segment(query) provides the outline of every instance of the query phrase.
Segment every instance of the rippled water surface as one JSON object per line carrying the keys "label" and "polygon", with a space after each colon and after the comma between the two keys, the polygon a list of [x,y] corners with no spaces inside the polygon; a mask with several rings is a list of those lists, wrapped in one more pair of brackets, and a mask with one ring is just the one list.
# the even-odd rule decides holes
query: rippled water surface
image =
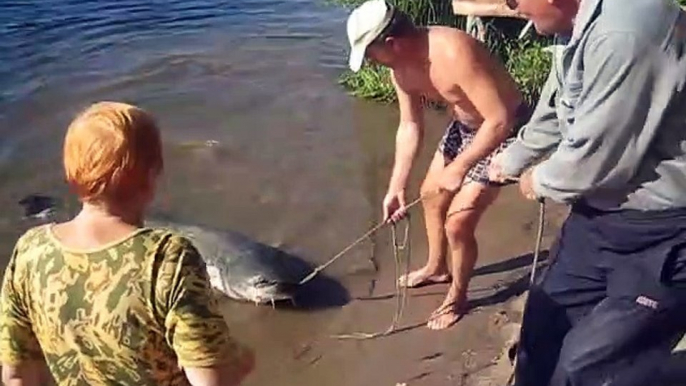
{"label": "rippled water surface", "polygon": [[[11,1],[0,2],[0,96],[0,168],[7,183],[4,196],[13,200],[32,190],[59,190],[59,151],[66,124],[79,109],[97,100],[123,100],[143,106],[156,114],[162,123],[170,167],[167,176],[170,185],[160,201],[171,211],[209,217],[207,221],[239,226],[266,235],[303,226],[308,220],[304,212],[297,220],[287,215],[294,204],[327,206],[327,216],[348,205],[359,206],[361,197],[350,197],[349,205],[342,197],[360,195],[362,149],[355,119],[357,102],[351,101],[334,82],[345,64],[344,10],[312,0],[150,1],[85,1],[81,0]],[[376,110],[373,119],[388,120],[388,111]],[[210,148],[194,146],[208,141],[216,146]],[[269,230],[262,218],[269,213]]]}

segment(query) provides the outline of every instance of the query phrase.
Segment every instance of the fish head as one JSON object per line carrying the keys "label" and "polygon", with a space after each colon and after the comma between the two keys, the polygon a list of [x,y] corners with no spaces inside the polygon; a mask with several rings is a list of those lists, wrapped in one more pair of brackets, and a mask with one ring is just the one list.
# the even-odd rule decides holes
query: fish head
{"label": "fish head", "polygon": [[269,279],[259,275],[257,275],[248,279],[247,284],[246,299],[257,304],[263,304],[274,303],[288,300],[293,301],[295,297],[295,293],[297,289],[297,284],[283,282]]}
{"label": "fish head", "polygon": [[286,283],[271,279],[258,274],[255,274],[242,280],[226,280],[227,276],[222,274],[221,269],[213,265],[207,265],[207,270],[212,288],[226,295],[231,298],[242,300],[258,304],[273,304],[284,301],[294,301],[297,284]]}
{"label": "fish head", "polygon": [[260,304],[272,304],[289,300],[293,303],[300,286],[299,281],[311,271],[307,263],[268,245],[263,244],[235,231],[219,230],[208,227],[167,222],[157,222],[148,220],[147,224],[159,226],[178,231],[191,240],[200,253],[206,265],[211,285],[214,289],[230,298]]}

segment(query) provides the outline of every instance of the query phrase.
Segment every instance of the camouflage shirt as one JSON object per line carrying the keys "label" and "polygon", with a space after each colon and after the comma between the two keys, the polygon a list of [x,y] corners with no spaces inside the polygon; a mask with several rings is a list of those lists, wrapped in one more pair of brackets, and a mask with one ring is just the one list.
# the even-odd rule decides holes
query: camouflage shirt
{"label": "camouflage shirt", "polygon": [[44,359],[58,385],[186,385],[187,381],[181,367],[203,367],[218,364],[238,368],[244,348],[230,338],[227,326],[212,295],[204,263],[197,251],[188,240],[167,230],[143,228],[121,241],[115,242],[97,250],[81,251],[70,250],[56,240],[49,225],[31,228],[17,242],[2,283],[0,318],[0,360],[5,364],[15,365],[27,360]]}

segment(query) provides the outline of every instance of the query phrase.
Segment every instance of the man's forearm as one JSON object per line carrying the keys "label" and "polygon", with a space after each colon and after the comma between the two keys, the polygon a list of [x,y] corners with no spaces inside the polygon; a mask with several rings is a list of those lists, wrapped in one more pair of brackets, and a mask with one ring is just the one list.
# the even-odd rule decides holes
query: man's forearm
{"label": "man's forearm", "polygon": [[389,191],[397,191],[405,188],[414,160],[423,140],[423,128],[414,123],[401,123],[396,134],[395,159],[392,173],[389,185]]}
{"label": "man's forearm", "polygon": [[465,171],[469,170],[477,164],[481,160],[485,158],[493,152],[504,141],[508,138],[513,124],[505,120],[491,120],[484,121],[477,131],[471,144],[461,153],[454,160],[451,167],[459,168]]}

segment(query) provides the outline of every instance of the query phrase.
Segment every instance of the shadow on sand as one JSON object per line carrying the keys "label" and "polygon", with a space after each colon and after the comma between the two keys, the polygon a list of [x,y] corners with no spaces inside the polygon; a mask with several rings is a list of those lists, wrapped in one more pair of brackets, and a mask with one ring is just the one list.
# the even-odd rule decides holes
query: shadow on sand
{"label": "shadow on sand", "polygon": [[[494,305],[506,302],[512,298],[522,294],[529,288],[530,272],[530,268],[533,263],[533,253],[528,253],[504,261],[477,268],[474,272],[474,276],[502,273],[513,272],[510,277],[499,281],[488,287],[473,287],[469,289],[469,295],[470,299],[467,306],[469,310],[476,308]],[[373,296],[361,297],[357,297],[354,299],[367,301],[372,300],[386,300],[391,299],[397,295],[394,293],[387,293]],[[543,250],[539,257],[539,264],[537,277],[539,278],[548,260],[549,251]],[[432,291],[414,294],[411,293],[407,296],[413,298],[417,297],[436,296],[436,295],[445,296],[445,291]],[[482,295],[485,293],[490,293],[487,295]]]}
{"label": "shadow on sand", "polygon": [[[294,304],[288,302],[284,302],[281,307],[294,310],[307,311],[311,311],[329,308],[341,307],[349,303],[351,299],[349,292],[338,280],[321,273],[311,281],[299,287],[297,290]],[[293,258],[298,258],[291,255],[289,256]]]}
{"label": "shadow on sand", "polygon": [[[474,276],[517,271],[510,279],[502,280],[487,288],[478,288],[470,289],[472,300],[469,301],[468,308],[471,309],[499,304],[503,303],[513,298],[521,295],[528,290],[530,281],[530,274],[534,256],[531,252],[523,255],[515,257],[505,261],[492,264],[475,269]],[[537,271],[537,278],[539,278],[548,262],[549,251],[545,250],[540,253]],[[491,292],[490,295],[479,297],[474,296],[482,292]]]}
{"label": "shadow on sand", "polygon": [[[515,270],[520,268],[529,267],[532,265],[534,256],[532,252],[499,262],[476,268],[474,271],[474,276],[506,272]],[[547,260],[549,254],[547,250],[542,250],[539,258],[539,262],[543,262]]]}

